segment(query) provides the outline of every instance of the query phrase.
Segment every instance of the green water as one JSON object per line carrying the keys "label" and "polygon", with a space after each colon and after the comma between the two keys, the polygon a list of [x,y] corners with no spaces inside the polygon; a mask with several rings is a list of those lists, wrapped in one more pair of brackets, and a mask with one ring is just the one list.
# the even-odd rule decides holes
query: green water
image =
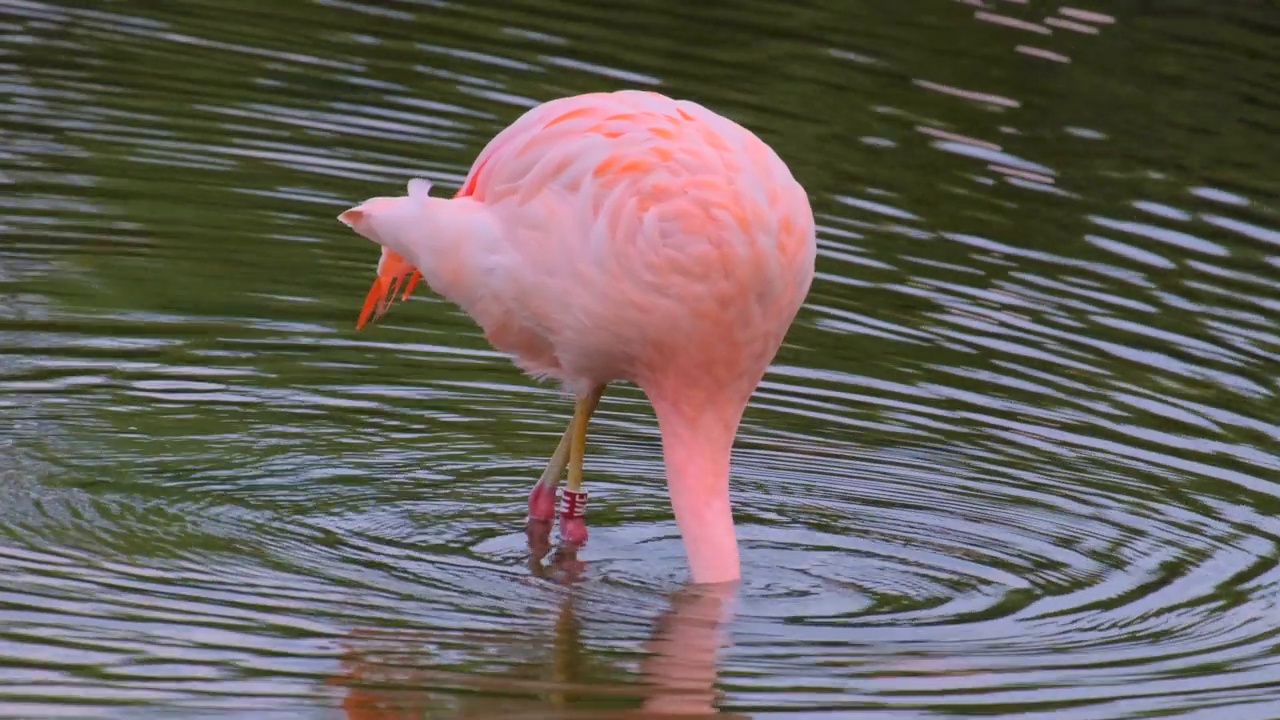
{"label": "green water", "polygon": [[[0,717],[225,718],[628,717],[711,705],[736,718],[1280,718],[1280,424],[1280,14],[1267,2],[1095,2],[1096,17],[1040,0],[763,3],[200,1],[0,2],[0,696]],[[774,147],[809,191],[819,223],[819,279],[742,426],[732,475],[745,578],[735,599],[692,590],[667,500],[653,414],[635,389],[612,391],[598,412],[588,458],[593,538],[577,559],[528,547],[524,500],[572,411],[568,399],[521,376],[457,310],[424,292],[359,334],[353,328],[378,252],[333,219],[342,209],[422,175],[452,190],[487,139],[533,104],[569,93],[643,87],[698,101],[748,126]]]}

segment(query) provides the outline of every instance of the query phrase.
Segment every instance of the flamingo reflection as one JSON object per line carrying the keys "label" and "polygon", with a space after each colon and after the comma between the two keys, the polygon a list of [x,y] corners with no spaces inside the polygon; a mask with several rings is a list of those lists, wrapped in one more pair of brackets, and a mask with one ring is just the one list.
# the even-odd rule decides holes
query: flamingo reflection
{"label": "flamingo reflection", "polygon": [[[671,595],[668,609],[656,620],[636,677],[618,665],[594,656],[584,648],[576,585],[585,567],[573,549],[552,547],[535,533],[530,536],[530,572],[567,588],[554,619],[540,639],[532,640],[527,633],[457,632],[442,640],[440,631],[358,629],[349,634],[342,660],[342,672],[330,681],[343,689],[342,706],[347,720],[403,720],[427,718],[571,718],[744,717],[716,710],[716,657],[723,640],[723,628],[730,619],[737,584],[689,585]],[[457,652],[465,657],[442,657]]]}

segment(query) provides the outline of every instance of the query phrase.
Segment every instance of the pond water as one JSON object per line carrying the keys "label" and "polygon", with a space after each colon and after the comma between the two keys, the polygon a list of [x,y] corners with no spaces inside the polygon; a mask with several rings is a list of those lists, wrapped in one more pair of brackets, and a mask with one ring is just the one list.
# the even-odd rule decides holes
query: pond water
{"label": "pond water", "polygon": [[[1280,717],[1280,150],[1280,17],[1263,3],[1114,2],[1089,6],[1027,0],[766,3],[608,2],[109,1],[86,3],[0,0],[0,578],[0,717],[144,718],[628,717],[715,708],[732,717],[936,718],[973,716],[1060,719]],[[748,126],[777,149],[809,191],[819,223],[819,279],[743,422],[732,477],[745,577],[736,594],[692,588],[665,491],[653,412],[632,387],[612,391],[600,408],[588,453],[593,539],[576,557],[529,545],[523,529],[526,496],[572,411],[563,394],[524,378],[456,309],[424,292],[358,334],[354,325],[378,252],[333,219],[346,206],[422,175],[451,191],[487,140],[531,105],[563,95],[627,86],[696,100]]]}

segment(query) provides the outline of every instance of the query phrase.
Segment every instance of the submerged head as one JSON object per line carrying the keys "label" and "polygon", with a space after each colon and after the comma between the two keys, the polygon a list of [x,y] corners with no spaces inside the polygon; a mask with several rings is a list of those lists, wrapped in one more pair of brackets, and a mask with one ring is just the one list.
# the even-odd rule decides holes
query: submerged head
{"label": "submerged head", "polygon": [[431,186],[430,180],[414,179],[409,181],[406,196],[372,198],[339,214],[338,219],[364,237],[403,256],[408,254],[406,250],[411,238],[422,228]]}
{"label": "submerged head", "polygon": [[362,236],[382,246],[382,253],[377,270],[377,276],[367,296],[357,323],[357,329],[386,312],[390,304],[402,287],[401,300],[407,299],[422,275],[404,256],[413,237],[423,227],[427,201],[432,184],[426,179],[409,180],[406,196],[372,198],[339,214],[338,219]]}

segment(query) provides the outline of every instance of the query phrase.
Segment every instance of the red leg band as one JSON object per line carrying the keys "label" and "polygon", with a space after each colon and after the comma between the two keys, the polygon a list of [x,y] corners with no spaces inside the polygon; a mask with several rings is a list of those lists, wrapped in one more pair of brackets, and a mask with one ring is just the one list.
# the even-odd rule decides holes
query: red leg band
{"label": "red leg band", "polygon": [[580,518],[584,517],[588,497],[588,493],[584,491],[573,491],[566,488],[562,490],[562,502],[561,519],[574,518]]}

